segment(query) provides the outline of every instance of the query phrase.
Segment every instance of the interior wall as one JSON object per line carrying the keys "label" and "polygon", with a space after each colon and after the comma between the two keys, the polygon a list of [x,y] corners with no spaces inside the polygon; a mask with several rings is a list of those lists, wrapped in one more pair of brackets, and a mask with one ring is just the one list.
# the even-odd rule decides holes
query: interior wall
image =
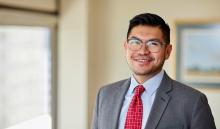
{"label": "interior wall", "polygon": [[88,8],[88,4],[87,0],[61,0],[61,10],[59,19],[58,38],[58,82],[58,124],[57,122],[58,128],[56,129],[87,129],[87,97],[87,65],[88,61],[87,56],[88,38],[87,34]]}
{"label": "interior wall", "polygon": [[[123,44],[125,40],[129,19],[131,19],[134,15],[145,12],[149,12],[158,14],[164,18],[167,21],[171,28],[171,42],[173,45],[173,50],[170,59],[166,63],[164,68],[168,73],[171,77],[175,78],[175,46],[175,22],[178,20],[195,20],[220,19],[220,7],[219,9],[220,1],[218,0],[187,0],[183,1],[177,0],[144,0],[131,1],[123,0],[108,0],[110,1],[102,0],[91,0],[90,6],[89,27],[89,52],[88,56],[89,60],[88,72],[89,70],[88,79],[88,100],[89,124],[90,126],[92,112],[94,101],[97,91],[102,85],[115,81],[129,77],[131,73],[130,72],[126,63],[124,56]],[[214,115],[217,128],[220,128],[220,105],[218,101],[220,97],[220,89],[199,89],[207,95]]]}

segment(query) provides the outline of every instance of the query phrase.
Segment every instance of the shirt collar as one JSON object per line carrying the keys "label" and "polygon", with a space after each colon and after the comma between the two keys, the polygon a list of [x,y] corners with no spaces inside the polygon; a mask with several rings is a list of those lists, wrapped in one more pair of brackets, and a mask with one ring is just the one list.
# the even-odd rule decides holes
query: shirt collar
{"label": "shirt collar", "polygon": [[131,81],[129,89],[129,94],[132,94],[136,86],[141,85],[143,85],[145,89],[145,92],[147,92],[147,94],[152,95],[158,88],[162,80],[164,74],[164,70],[161,70],[160,72],[148,80],[143,83],[144,84],[139,84],[136,80],[132,74]]}

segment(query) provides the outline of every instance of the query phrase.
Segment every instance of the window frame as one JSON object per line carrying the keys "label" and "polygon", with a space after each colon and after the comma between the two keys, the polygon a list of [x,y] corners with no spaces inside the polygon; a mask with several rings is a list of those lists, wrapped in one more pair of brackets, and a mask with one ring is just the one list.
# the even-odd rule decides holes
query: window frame
{"label": "window frame", "polygon": [[20,10],[14,9],[0,9],[0,17],[1,17],[0,21],[0,25],[5,25],[27,26],[47,27],[50,29],[51,35],[50,45],[51,65],[51,92],[52,90],[51,97],[52,101],[51,102],[51,107],[52,127],[53,129],[57,129],[57,79],[58,81],[57,76],[57,60],[58,62],[57,55],[57,29],[58,27],[57,26],[58,16],[54,14],[43,13],[39,11],[39,12],[33,11],[35,12],[29,11]]}

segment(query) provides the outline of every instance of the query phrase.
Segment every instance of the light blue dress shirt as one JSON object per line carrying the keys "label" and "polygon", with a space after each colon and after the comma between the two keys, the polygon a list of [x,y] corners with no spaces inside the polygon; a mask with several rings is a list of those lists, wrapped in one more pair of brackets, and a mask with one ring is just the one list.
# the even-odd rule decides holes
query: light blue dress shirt
{"label": "light blue dress shirt", "polygon": [[[143,114],[142,125],[142,129],[144,129],[146,125],[147,120],[149,116],[150,111],[155,98],[156,92],[162,80],[164,74],[164,70],[161,70],[158,74],[146,81],[142,84],[140,85],[143,85],[145,89],[145,91],[143,92],[141,97],[143,105]],[[134,88],[139,85],[138,83],[132,75],[130,86],[125,96],[125,97],[121,111],[120,115],[119,124],[119,129],[124,129],[125,122],[126,118],[126,116],[128,109],[130,103],[134,94]]]}

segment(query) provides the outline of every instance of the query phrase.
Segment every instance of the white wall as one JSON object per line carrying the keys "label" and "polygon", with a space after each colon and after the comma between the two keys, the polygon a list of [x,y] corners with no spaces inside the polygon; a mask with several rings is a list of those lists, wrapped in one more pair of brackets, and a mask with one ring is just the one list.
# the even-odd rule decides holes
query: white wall
{"label": "white wall", "polygon": [[87,0],[63,0],[62,2],[61,9],[60,22],[58,30],[58,61],[59,59],[58,66],[58,125],[58,129],[84,129],[88,128],[87,125],[87,82],[87,58],[88,60],[87,53],[87,16]]}

